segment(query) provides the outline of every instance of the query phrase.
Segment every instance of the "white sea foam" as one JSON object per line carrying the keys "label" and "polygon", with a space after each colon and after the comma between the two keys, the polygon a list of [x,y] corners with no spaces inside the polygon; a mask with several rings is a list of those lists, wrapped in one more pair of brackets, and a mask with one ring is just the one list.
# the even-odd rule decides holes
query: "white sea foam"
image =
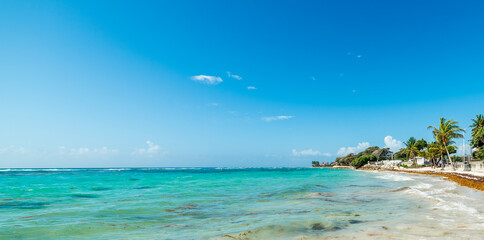
{"label": "white sea foam", "polygon": [[399,174],[393,174],[385,173],[385,174],[377,176],[376,177],[376,178],[389,180],[398,181],[409,181],[414,180],[414,179],[408,176],[406,176]]}
{"label": "white sea foam", "polygon": [[413,186],[410,188],[421,189],[430,189],[434,186],[433,185],[426,183],[420,183],[420,184]]}

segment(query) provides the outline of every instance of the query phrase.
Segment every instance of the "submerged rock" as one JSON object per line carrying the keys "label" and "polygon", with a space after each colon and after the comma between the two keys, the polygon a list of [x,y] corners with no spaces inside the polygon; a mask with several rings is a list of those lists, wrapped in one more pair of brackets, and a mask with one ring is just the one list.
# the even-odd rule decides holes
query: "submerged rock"
{"label": "submerged rock", "polygon": [[103,187],[92,187],[91,189],[95,191],[102,191],[111,190],[111,188]]}
{"label": "submerged rock", "polygon": [[98,195],[90,194],[72,194],[71,196],[75,198],[96,198],[100,197]]}
{"label": "submerged rock", "polygon": [[326,228],[320,223],[316,223],[312,225],[311,228],[313,230],[323,230]]}
{"label": "submerged rock", "polygon": [[38,209],[43,208],[49,205],[49,203],[47,202],[26,201],[10,201],[12,202],[8,202],[0,203],[0,209],[5,208],[10,208],[29,209]]}
{"label": "submerged rock", "polygon": [[349,220],[348,222],[351,224],[356,224],[361,223],[364,221],[356,220]]}

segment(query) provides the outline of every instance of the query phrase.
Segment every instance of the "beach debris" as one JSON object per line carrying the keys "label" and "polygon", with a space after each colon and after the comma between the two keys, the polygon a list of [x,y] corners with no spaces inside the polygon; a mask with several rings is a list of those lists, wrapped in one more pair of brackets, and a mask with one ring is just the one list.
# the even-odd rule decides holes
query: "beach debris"
{"label": "beach debris", "polygon": [[397,192],[405,190],[410,189],[410,187],[402,187],[397,189],[391,190],[388,191],[390,192]]}
{"label": "beach debris", "polygon": [[223,238],[226,238],[242,240],[247,240],[251,239],[246,235],[248,235],[252,234],[252,231],[246,231],[248,232],[239,233],[238,235],[234,236],[228,234],[220,236]]}
{"label": "beach debris", "polygon": [[236,237],[226,234],[227,235],[223,235],[220,237],[228,237],[229,238],[236,239]]}
{"label": "beach debris", "polygon": [[388,230],[388,227],[384,226],[380,227],[385,230]]}

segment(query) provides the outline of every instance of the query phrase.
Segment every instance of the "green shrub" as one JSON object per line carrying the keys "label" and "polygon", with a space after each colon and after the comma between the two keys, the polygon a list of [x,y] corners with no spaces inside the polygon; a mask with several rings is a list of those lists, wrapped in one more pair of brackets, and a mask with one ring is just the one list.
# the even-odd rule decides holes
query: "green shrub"
{"label": "green shrub", "polygon": [[355,159],[351,162],[351,166],[354,166],[355,168],[359,168],[363,166],[369,162],[370,161],[375,161],[378,159],[373,155],[371,155],[367,154],[369,155],[364,155],[359,157]]}
{"label": "green shrub", "polygon": [[476,152],[475,150],[473,154],[475,158],[476,159],[481,161],[484,160],[484,147],[480,147]]}

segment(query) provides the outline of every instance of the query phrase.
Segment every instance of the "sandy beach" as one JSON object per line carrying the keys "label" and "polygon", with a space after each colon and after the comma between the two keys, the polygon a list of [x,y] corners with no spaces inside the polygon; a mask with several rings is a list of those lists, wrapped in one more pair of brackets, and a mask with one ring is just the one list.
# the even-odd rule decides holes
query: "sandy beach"
{"label": "sandy beach", "polygon": [[403,172],[413,174],[417,174],[434,175],[441,176],[445,180],[454,181],[460,185],[482,191],[484,191],[484,173],[480,172],[464,171],[460,171],[442,170],[439,168],[426,167],[420,168],[395,168],[391,169],[378,167],[368,166],[363,167],[359,170],[384,171],[390,171]]}

